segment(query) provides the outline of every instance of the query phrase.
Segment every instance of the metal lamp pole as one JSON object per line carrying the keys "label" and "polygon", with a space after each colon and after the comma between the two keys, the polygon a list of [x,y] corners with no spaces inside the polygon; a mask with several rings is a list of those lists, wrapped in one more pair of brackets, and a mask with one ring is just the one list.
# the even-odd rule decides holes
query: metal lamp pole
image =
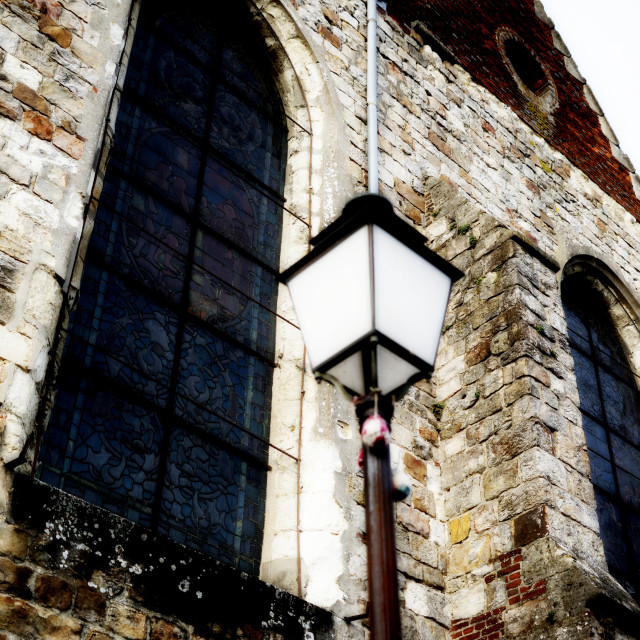
{"label": "metal lamp pole", "polygon": [[[371,446],[363,446],[363,466],[364,472],[368,570],[369,614],[371,629],[372,640],[399,640],[401,636],[395,537],[395,512],[393,502],[393,488],[389,445],[382,440]],[[366,420],[375,414],[376,410],[386,423],[390,425],[393,409],[391,401],[383,398],[378,400],[370,394],[356,405],[356,412],[362,428]]]}

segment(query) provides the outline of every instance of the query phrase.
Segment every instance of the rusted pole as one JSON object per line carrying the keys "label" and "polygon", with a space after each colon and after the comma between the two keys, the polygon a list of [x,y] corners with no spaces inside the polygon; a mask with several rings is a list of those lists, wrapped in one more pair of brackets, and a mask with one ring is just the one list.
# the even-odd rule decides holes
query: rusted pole
{"label": "rusted pole", "polygon": [[[365,502],[367,537],[369,613],[372,640],[401,640],[401,633],[395,537],[395,512],[392,495],[393,489],[389,450],[388,444],[379,441],[372,447],[364,446],[363,464],[365,480]],[[366,418],[374,414],[374,397],[369,397],[357,405],[357,412],[361,426]],[[382,417],[390,424],[393,408],[391,402],[381,402],[378,410]]]}

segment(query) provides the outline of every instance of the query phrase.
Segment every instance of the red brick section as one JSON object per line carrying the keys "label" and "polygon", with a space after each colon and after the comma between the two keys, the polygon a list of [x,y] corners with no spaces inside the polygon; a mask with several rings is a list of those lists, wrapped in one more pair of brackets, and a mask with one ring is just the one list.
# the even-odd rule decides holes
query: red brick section
{"label": "red brick section", "polygon": [[546,580],[541,580],[531,585],[523,584],[521,573],[522,549],[517,548],[495,558],[494,562],[499,568],[484,577],[487,585],[497,579],[504,579],[507,592],[508,606],[499,607],[470,618],[453,620],[450,631],[452,640],[478,640],[496,640],[504,636],[504,625],[503,612],[508,609],[515,608],[524,602],[546,595]]}
{"label": "red brick section", "polygon": [[496,640],[504,635],[504,623],[502,614],[506,607],[499,607],[492,610],[469,619],[461,619],[453,621],[450,632],[452,640],[459,638],[463,640]]}
{"label": "red brick section", "polygon": [[[563,54],[554,47],[551,29],[535,14],[534,0],[501,0],[498,8],[494,0],[440,0],[434,3],[423,0],[389,0],[389,12],[409,32],[409,25],[419,19],[451,51],[458,61],[474,78],[514,111],[553,146],[559,150],[607,193],[640,220],[640,200],[635,196],[629,171],[612,155],[610,144],[600,126],[598,116],[587,103],[581,83],[566,70]],[[495,33],[502,26],[508,26],[524,40],[551,74],[559,95],[559,107],[551,114],[542,113],[521,93],[502,58]],[[560,175],[562,168],[553,167]]]}

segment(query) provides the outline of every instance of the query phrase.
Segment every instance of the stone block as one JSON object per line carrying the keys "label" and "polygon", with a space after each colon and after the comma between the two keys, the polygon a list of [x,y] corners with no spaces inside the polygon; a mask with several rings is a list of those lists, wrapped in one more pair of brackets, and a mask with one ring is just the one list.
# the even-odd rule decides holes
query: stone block
{"label": "stone block", "polygon": [[526,511],[544,504],[549,504],[552,499],[552,486],[546,479],[540,478],[536,478],[502,494],[498,500],[498,517],[499,521],[507,520]]}
{"label": "stone block", "polygon": [[455,516],[463,513],[478,505],[482,500],[481,479],[479,475],[469,478],[459,485],[453,487],[445,497],[448,516]]}
{"label": "stone block", "polygon": [[[15,460],[20,456],[24,448],[27,437],[27,431],[22,419],[10,412],[1,414],[0,424],[3,426],[2,441],[0,447],[0,459],[6,464]],[[5,409],[7,404],[5,400]]]}
{"label": "stone block", "polygon": [[24,264],[10,256],[0,251],[0,286],[13,292],[16,292],[21,283],[21,279],[24,269]]}
{"label": "stone block", "polygon": [[52,137],[52,141],[54,145],[78,161],[82,156],[85,143],[77,137],[68,133],[68,132],[58,126],[54,132]]}
{"label": "stone block", "polygon": [[396,533],[398,550],[409,555],[415,559],[436,569],[440,568],[441,561],[440,554],[440,546],[432,541],[425,538],[424,536],[397,528]]}
{"label": "stone block", "polygon": [[409,580],[404,592],[405,600],[405,604],[408,609],[419,615],[434,619],[442,625],[449,626],[451,621],[451,617],[449,599],[447,595],[441,592]]}
{"label": "stone block", "polygon": [[494,435],[488,442],[488,466],[494,466],[513,458],[530,449],[537,447],[547,451],[551,451],[551,437],[547,430],[535,420],[523,421],[514,419],[510,427]]}
{"label": "stone block", "polygon": [[466,450],[448,459],[441,464],[441,481],[443,489],[447,489],[461,482],[467,477],[485,469],[486,465],[486,459],[484,447],[480,445]]}
{"label": "stone block", "polygon": [[398,571],[399,571],[407,576],[415,579],[419,581],[423,581],[424,570],[425,565],[406,553],[397,553],[397,561]]}
{"label": "stone block", "polygon": [[550,453],[538,448],[534,448],[524,453],[519,459],[520,475],[523,480],[529,480],[536,477],[542,477],[547,479],[555,485],[564,489],[568,489],[567,469],[563,463]]}
{"label": "stone block", "polygon": [[59,107],[75,119],[81,119],[83,104],[81,100],[75,96],[72,92],[52,78],[45,78],[39,86],[39,91],[42,96],[51,103]]}
{"label": "stone block", "polygon": [[403,460],[407,473],[419,482],[423,484],[426,482],[426,463],[409,453],[405,453]]}
{"label": "stone block", "polygon": [[133,608],[121,602],[111,602],[108,611],[106,623],[107,629],[129,640],[145,640],[146,636],[146,627],[147,617],[144,612]]}
{"label": "stone block", "polygon": [[32,172],[22,164],[10,158],[4,154],[0,154],[0,172],[8,176],[12,180],[20,185],[27,186],[30,184],[32,177]]}
{"label": "stone block", "polygon": [[477,533],[481,533],[492,527],[498,522],[494,510],[493,503],[489,504],[482,504],[472,513],[474,530]]}
{"label": "stone block", "polygon": [[39,575],[36,579],[34,591],[34,595],[37,601],[46,606],[64,611],[70,608],[73,598],[73,591],[70,584],[64,580],[56,576],[50,575]]}
{"label": "stone block", "polygon": [[422,535],[428,538],[430,529],[429,520],[426,516],[417,509],[415,509],[403,503],[398,503],[397,508],[397,521],[401,524],[405,526],[408,530],[413,531]]}
{"label": "stone block", "polygon": [[9,524],[5,524],[0,527],[0,552],[4,554],[20,560],[25,560],[28,551],[29,539],[29,534],[25,531],[15,526]]}
{"label": "stone block", "polygon": [[14,83],[22,82],[35,91],[39,86],[42,81],[42,75],[35,69],[29,65],[22,62],[12,55],[7,54],[1,69]]}
{"label": "stone block", "polygon": [[6,360],[13,362],[21,367],[26,369],[29,365],[31,359],[32,351],[31,340],[0,325],[0,357]]}
{"label": "stone block", "polygon": [[69,48],[72,36],[70,31],[60,25],[53,20],[46,14],[42,14],[38,26],[41,32],[49,37],[53,40],[61,47],[65,49]]}
{"label": "stone block", "polygon": [[105,57],[103,53],[97,48],[81,38],[74,35],[70,44],[71,51],[75,56],[95,69],[96,69],[104,65]]}
{"label": "stone block", "polygon": [[[532,600],[523,604],[516,608],[505,611],[504,616],[506,631],[509,637],[523,637],[536,626],[546,623],[546,618],[549,609],[549,605],[546,599],[542,600]],[[546,624],[542,627],[547,631]],[[528,636],[531,637],[542,637],[540,636]]]}
{"label": "stone block", "polygon": [[50,116],[50,107],[47,101],[35,91],[23,83],[18,81],[12,93],[12,95],[18,100],[47,117]]}
{"label": "stone block", "polygon": [[18,565],[8,558],[0,557],[0,591],[22,597],[30,598],[29,581],[34,571],[29,567],[24,565]]}
{"label": "stone block", "polygon": [[480,614],[485,610],[485,586],[483,581],[462,589],[451,595],[451,613],[454,620],[458,619],[471,618]]}
{"label": "stone block", "polygon": [[451,520],[449,526],[451,540],[451,544],[456,544],[464,540],[468,537],[470,530],[470,514],[466,514],[461,517]]}
{"label": "stone block", "polygon": [[32,277],[24,310],[25,317],[31,318],[43,328],[48,340],[52,341],[57,323],[60,306],[62,302],[62,291],[54,275],[48,268],[41,266],[35,270]]}
{"label": "stone block", "polygon": [[14,54],[20,42],[20,37],[13,31],[2,24],[0,24],[0,49],[1,49],[8,53]]}
{"label": "stone block", "polygon": [[436,517],[436,507],[435,498],[433,492],[424,487],[418,486],[412,489],[412,503],[415,508],[433,517]]}
{"label": "stone block", "polygon": [[48,202],[55,204],[61,200],[64,194],[63,190],[40,176],[38,176],[33,187],[33,191],[42,198]]}
{"label": "stone block", "polygon": [[93,621],[100,620],[104,618],[106,611],[106,599],[98,589],[86,585],[82,585],[78,587],[74,608],[76,613],[82,618],[86,620]]}
{"label": "stone block", "polygon": [[150,629],[149,640],[183,640],[184,634],[180,628],[161,619],[155,619],[151,621]]}
{"label": "stone block", "polygon": [[495,498],[505,491],[518,485],[518,465],[517,461],[510,461],[501,465],[488,469],[483,476],[482,482],[485,499],[488,500]]}
{"label": "stone block", "polygon": [[482,572],[483,567],[489,573],[489,565],[492,555],[491,538],[488,534],[480,537],[467,541],[453,547],[450,554],[448,568],[448,575],[453,576],[463,575],[473,572]]}
{"label": "stone block", "polygon": [[523,547],[534,541],[547,535],[548,531],[548,527],[545,504],[539,506],[516,517],[513,522],[513,533],[514,545],[517,547]]}
{"label": "stone block", "polygon": [[0,115],[11,120],[16,121],[21,113],[17,107],[17,104],[11,104],[6,100],[0,97]]}

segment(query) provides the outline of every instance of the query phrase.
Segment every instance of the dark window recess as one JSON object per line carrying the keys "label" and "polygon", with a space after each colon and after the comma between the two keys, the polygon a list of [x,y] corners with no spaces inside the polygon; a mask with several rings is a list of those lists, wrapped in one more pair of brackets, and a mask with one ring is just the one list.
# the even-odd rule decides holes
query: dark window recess
{"label": "dark window recess", "polygon": [[250,573],[258,573],[263,529],[280,244],[286,132],[281,103],[264,61],[268,57],[245,32],[234,34],[232,26],[249,23],[241,15],[211,20],[184,7],[159,14],[157,4],[145,2],[141,12],[115,129],[115,135],[86,261],[79,297],[63,339],[65,346],[56,388],[55,404],[39,457],[39,475],[44,481]]}
{"label": "dark window recess", "polygon": [[551,86],[542,66],[533,54],[523,43],[514,38],[508,38],[504,43],[504,51],[514,70],[524,85],[533,93],[540,98],[544,98],[551,90]]}
{"label": "dark window recess", "polygon": [[608,314],[598,281],[578,275],[567,278],[563,284],[563,303],[578,386],[583,427],[587,444],[601,536],[608,565],[611,572],[632,595],[640,598],[640,396],[637,378],[632,371],[616,335],[616,331]]}

